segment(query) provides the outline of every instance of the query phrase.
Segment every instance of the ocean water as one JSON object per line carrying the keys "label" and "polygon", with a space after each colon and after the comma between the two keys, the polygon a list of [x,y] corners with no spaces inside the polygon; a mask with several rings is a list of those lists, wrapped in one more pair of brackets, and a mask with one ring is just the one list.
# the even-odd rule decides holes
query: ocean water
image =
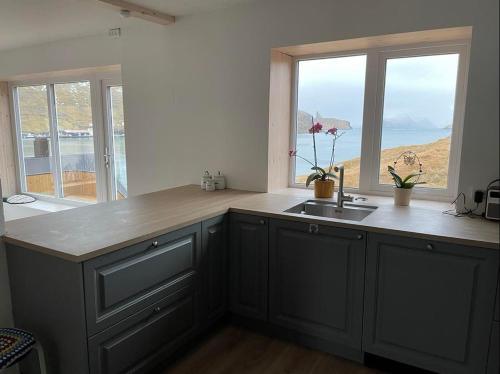
{"label": "ocean water", "polygon": [[[451,129],[433,129],[429,130],[415,129],[401,129],[387,128],[383,130],[382,143],[382,149],[392,148],[405,145],[415,145],[431,143],[440,139],[451,135]],[[350,130],[346,130],[343,136],[337,140],[335,151],[335,163],[347,161],[360,156],[361,150],[361,140],[362,132],[360,128],[354,128]],[[323,133],[319,133],[316,137],[316,141],[318,161],[318,165],[328,165],[330,161],[332,136],[328,136]],[[314,156],[312,135],[308,134],[299,134],[297,137],[297,144],[296,148],[298,155],[303,157],[314,163]],[[296,164],[296,175],[302,175],[309,174],[311,165],[297,157]]]}

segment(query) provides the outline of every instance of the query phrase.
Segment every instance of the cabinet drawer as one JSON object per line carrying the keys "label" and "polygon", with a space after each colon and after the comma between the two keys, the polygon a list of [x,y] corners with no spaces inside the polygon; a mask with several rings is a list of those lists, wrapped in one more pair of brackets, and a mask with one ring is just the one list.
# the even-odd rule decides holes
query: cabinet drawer
{"label": "cabinet drawer", "polygon": [[124,318],[136,312],[170,294],[196,281],[200,254],[200,223],[115,252],[89,261],[84,264],[85,290],[88,335],[90,336],[120,321]]}
{"label": "cabinet drawer", "polygon": [[90,373],[95,374],[142,373],[168,358],[169,354],[188,341],[194,332],[196,325],[196,299],[192,287],[186,287],[167,297],[147,308],[89,339],[89,351]]}

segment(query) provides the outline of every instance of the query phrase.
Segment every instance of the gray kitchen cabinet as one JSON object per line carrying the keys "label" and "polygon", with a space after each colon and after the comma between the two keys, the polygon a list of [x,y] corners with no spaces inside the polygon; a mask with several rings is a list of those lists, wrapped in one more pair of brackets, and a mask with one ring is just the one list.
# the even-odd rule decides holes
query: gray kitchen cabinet
{"label": "gray kitchen cabinet", "polygon": [[269,235],[270,239],[269,252],[269,316],[270,322],[289,329],[357,350],[361,351],[365,260],[365,233],[355,230],[322,226],[301,222],[277,220],[271,220]]}
{"label": "gray kitchen cabinet", "polygon": [[196,224],[158,237],[85,262],[83,266],[84,270],[85,294],[88,333],[92,335],[118,322],[136,312],[189,284],[196,282],[201,258],[201,236],[200,225]]}
{"label": "gray kitchen cabinet", "polygon": [[490,342],[489,352],[488,357],[487,374],[500,374],[500,322],[494,321],[491,333]]}
{"label": "gray kitchen cabinet", "polygon": [[226,215],[213,218],[202,222],[202,262],[201,260],[202,286],[203,320],[207,325],[211,325],[222,317],[226,313],[227,309],[228,264],[227,245],[228,236]]}
{"label": "gray kitchen cabinet", "polygon": [[267,320],[268,280],[268,219],[258,216],[238,214],[230,214],[230,309],[235,314],[259,320]]}
{"label": "gray kitchen cabinet", "polygon": [[[129,372],[143,372],[164,360],[168,359],[169,354],[180,347],[199,332],[201,308],[200,303],[202,290],[200,277],[201,245],[201,222],[140,243],[126,247],[81,263],[71,262],[49,255],[11,245],[7,245],[8,264],[12,287],[12,299],[16,326],[32,332],[39,338],[46,352],[49,374],[107,374]],[[37,365],[29,358],[22,362],[21,369],[24,374],[38,374]]]}
{"label": "gray kitchen cabinet", "polygon": [[498,266],[498,251],[402,237],[376,234],[369,234],[366,262],[364,324],[363,345],[364,351],[429,370],[444,373],[485,373],[491,325],[493,318]]}
{"label": "gray kitchen cabinet", "polygon": [[89,339],[89,352],[90,374],[99,374],[143,373],[156,366],[172,352],[190,339],[195,332],[196,324],[196,308],[195,291],[193,287],[188,286],[173,294],[96,335]]}

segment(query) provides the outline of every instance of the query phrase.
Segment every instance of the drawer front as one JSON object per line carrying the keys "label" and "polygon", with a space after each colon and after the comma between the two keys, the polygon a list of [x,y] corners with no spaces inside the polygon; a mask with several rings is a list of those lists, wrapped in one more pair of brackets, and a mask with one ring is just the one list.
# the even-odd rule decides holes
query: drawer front
{"label": "drawer front", "polygon": [[100,333],[89,339],[89,350],[90,374],[143,373],[167,359],[170,354],[188,341],[194,333],[196,326],[196,298],[192,287],[186,287],[167,297],[116,325]]}
{"label": "drawer front", "polygon": [[89,261],[84,264],[85,290],[87,317],[87,329],[90,336],[120,321],[124,318],[134,313],[189,284],[196,282],[201,245],[200,240],[200,225],[198,224],[165,235],[146,242],[141,243]]}

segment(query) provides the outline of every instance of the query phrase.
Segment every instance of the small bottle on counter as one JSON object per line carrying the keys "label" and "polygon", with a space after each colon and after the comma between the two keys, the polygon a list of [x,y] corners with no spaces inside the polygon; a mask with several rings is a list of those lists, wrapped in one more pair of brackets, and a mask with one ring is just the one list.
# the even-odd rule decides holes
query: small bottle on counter
{"label": "small bottle on counter", "polygon": [[218,174],[213,178],[215,182],[215,186],[217,190],[222,190],[226,188],[226,181],[224,175],[220,172],[222,171],[218,171]]}
{"label": "small bottle on counter", "polygon": [[206,181],[205,186],[206,191],[210,191],[211,192],[216,190],[216,186],[215,181],[214,179],[210,179]]}
{"label": "small bottle on counter", "polygon": [[211,180],[212,180],[212,177],[208,171],[205,171],[204,174],[201,179],[201,188],[202,190],[206,190],[206,183]]}

